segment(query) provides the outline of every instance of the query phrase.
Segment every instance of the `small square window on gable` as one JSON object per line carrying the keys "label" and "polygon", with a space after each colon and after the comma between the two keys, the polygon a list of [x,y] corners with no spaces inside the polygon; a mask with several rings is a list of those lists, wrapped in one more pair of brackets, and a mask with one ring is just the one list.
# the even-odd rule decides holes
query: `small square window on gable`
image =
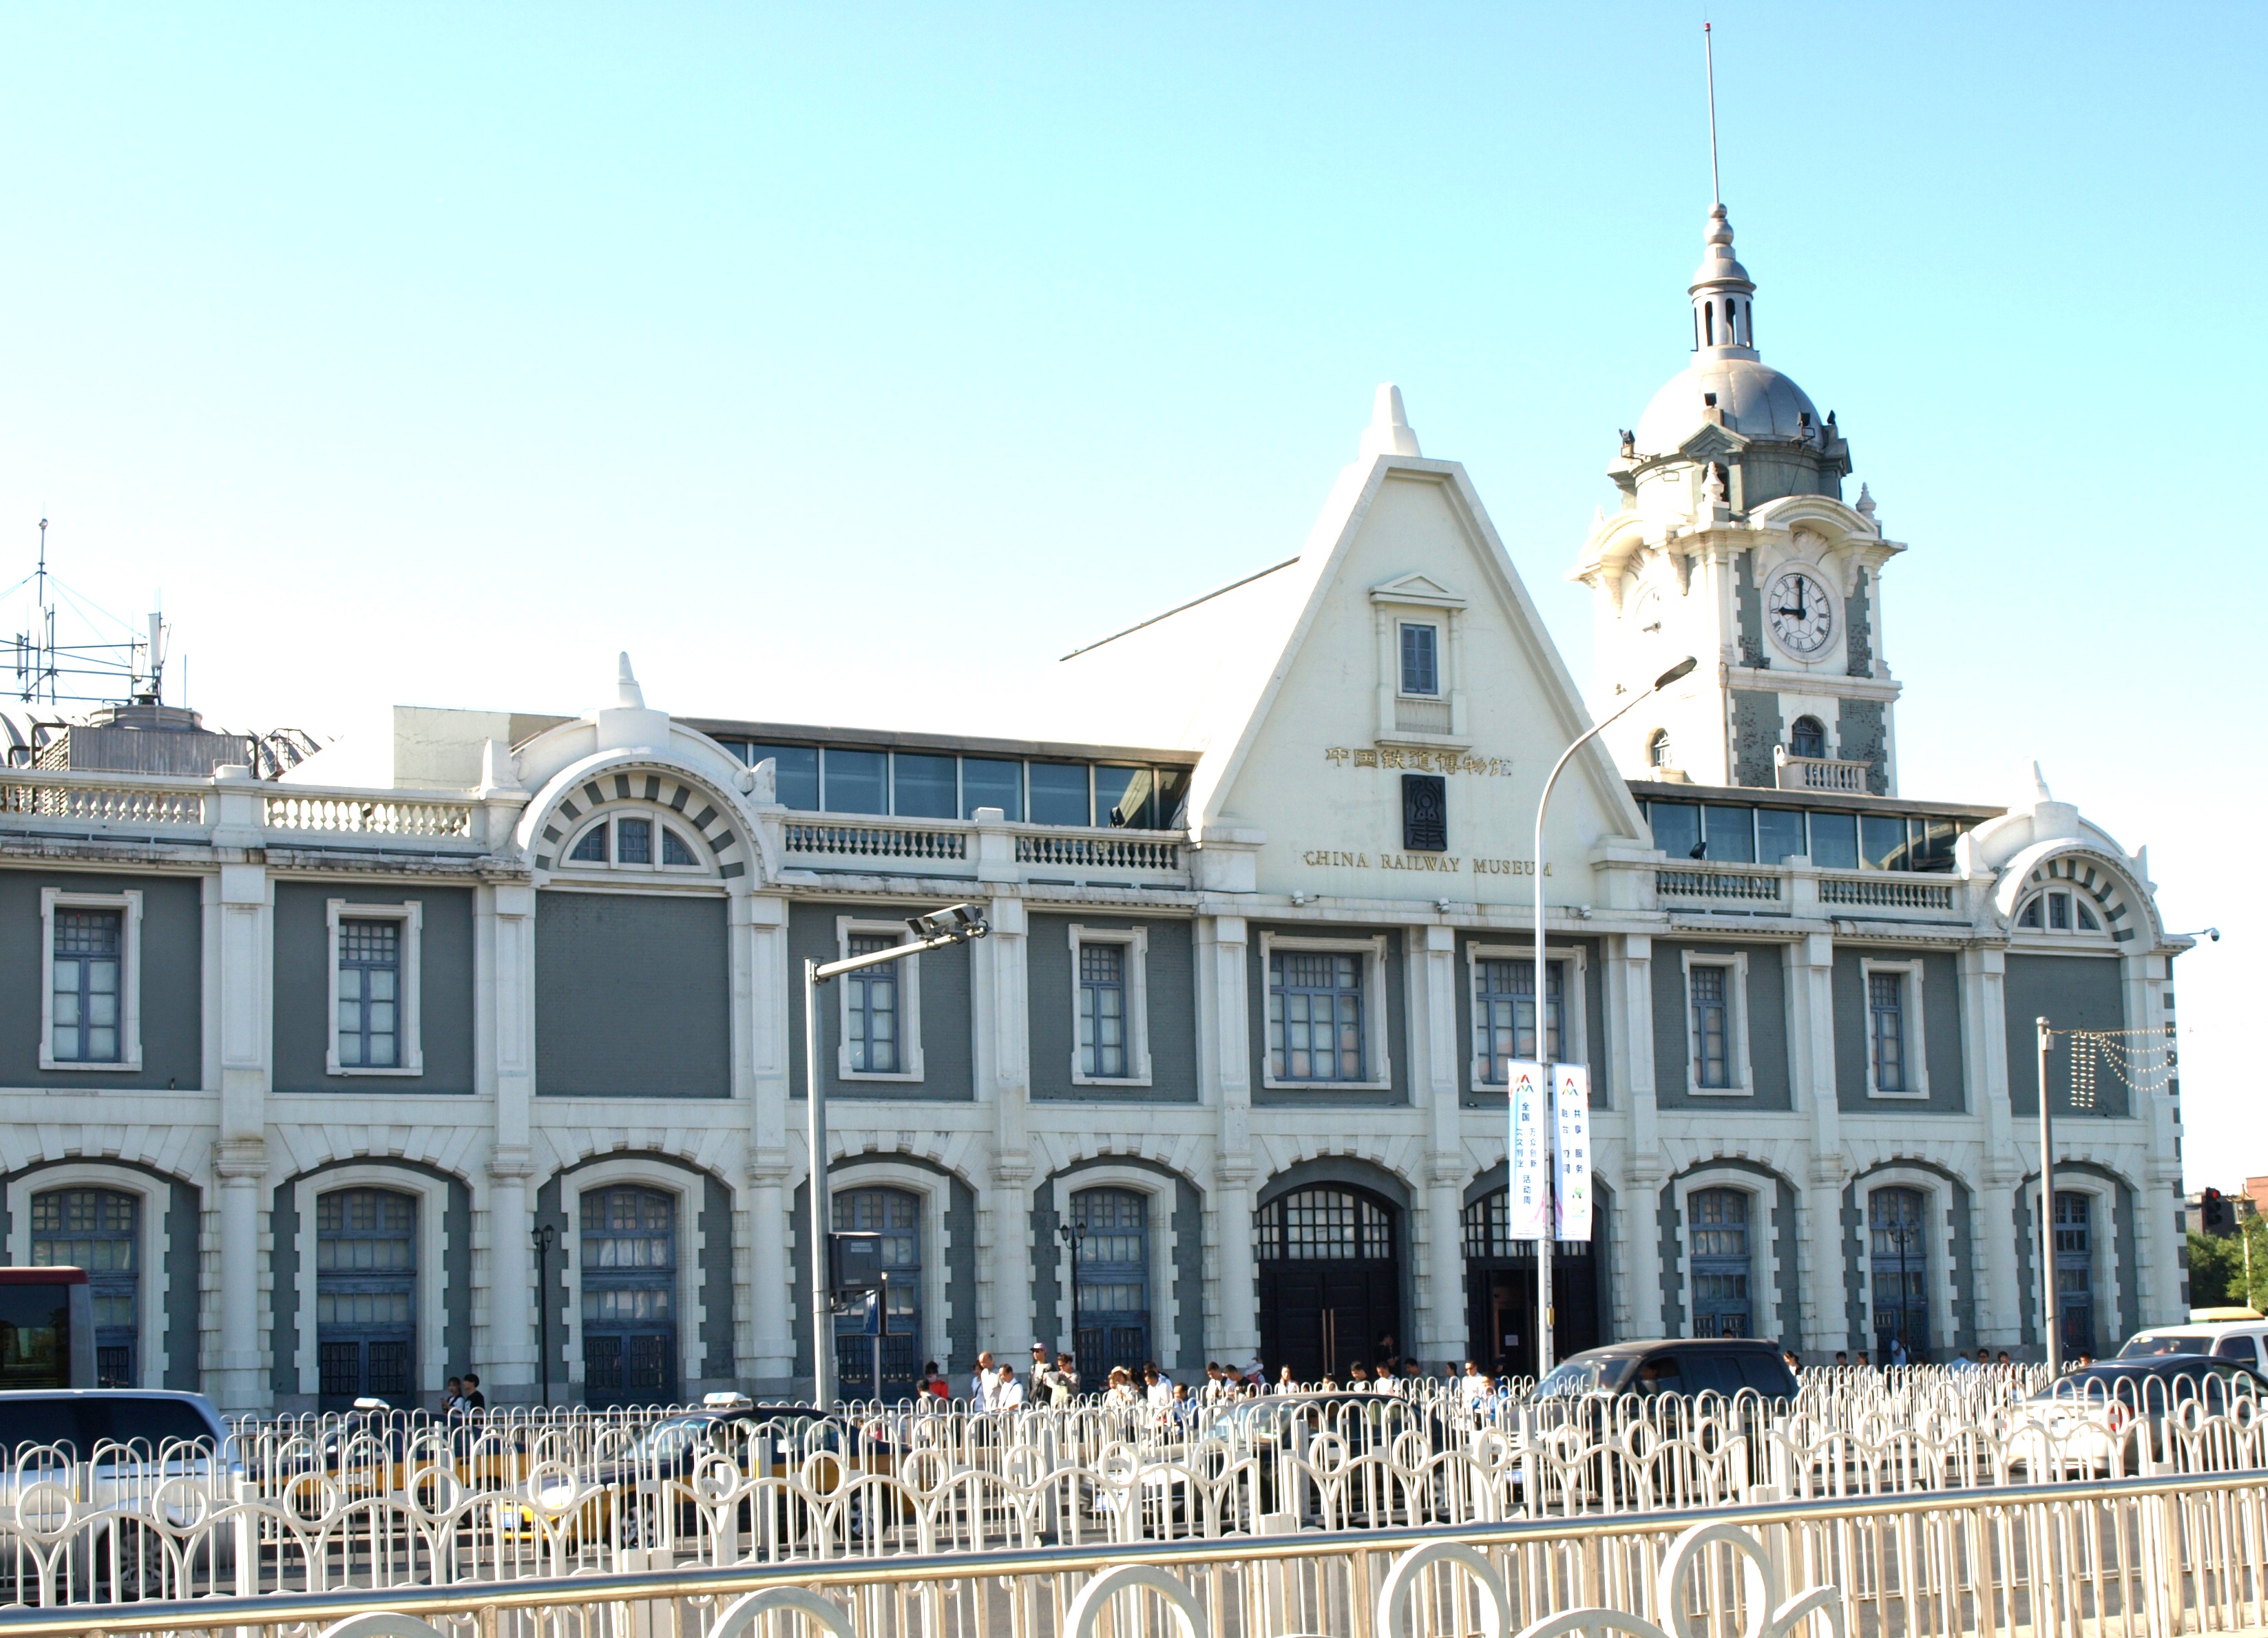
{"label": "small square window on gable", "polygon": [[1468,748],[1461,670],[1465,600],[1427,575],[1413,572],[1372,588],[1379,663],[1379,716],[1374,736],[1381,742]]}

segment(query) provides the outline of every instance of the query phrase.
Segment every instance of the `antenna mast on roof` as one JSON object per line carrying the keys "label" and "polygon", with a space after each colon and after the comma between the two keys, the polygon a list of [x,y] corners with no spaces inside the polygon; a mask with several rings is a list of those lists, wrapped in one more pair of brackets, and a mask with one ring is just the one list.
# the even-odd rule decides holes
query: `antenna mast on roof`
{"label": "antenna mast on roof", "polygon": [[1712,173],[1712,203],[1722,203],[1721,186],[1719,176],[1717,126],[1713,79],[1713,52],[1712,24],[1705,18],[1704,27],[1705,45],[1705,67],[1706,77]]}

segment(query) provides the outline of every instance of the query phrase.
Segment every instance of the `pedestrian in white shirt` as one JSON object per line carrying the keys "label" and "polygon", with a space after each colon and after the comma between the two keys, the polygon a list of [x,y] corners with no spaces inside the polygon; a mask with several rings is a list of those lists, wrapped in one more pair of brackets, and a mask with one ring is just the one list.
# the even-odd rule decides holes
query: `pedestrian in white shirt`
{"label": "pedestrian in white shirt", "polygon": [[1144,1398],[1148,1408],[1161,1418],[1170,1411],[1173,1395],[1173,1385],[1152,1363],[1144,1367],[1145,1383]]}
{"label": "pedestrian in white shirt", "polygon": [[989,1402],[993,1389],[994,1371],[994,1358],[988,1350],[978,1354],[970,1385],[969,1398],[972,1408],[979,1412],[990,1408]]}
{"label": "pedestrian in white shirt", "polygon": [[998,1369],[990,1403],[987,1408],[993,1411],[1004,1412],[1023,1408],[1026,1402],[1026,1390],[1024,1384],[1017,1379],[1012,1367],[1002,1363]]}

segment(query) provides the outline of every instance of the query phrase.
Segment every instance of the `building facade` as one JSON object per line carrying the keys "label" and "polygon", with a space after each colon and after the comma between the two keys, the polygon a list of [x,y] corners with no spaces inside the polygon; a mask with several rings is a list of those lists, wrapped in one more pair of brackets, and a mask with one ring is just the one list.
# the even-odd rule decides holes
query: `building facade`
{"label": "building facade", "polygon": [[[274,779],[17,766],[0,774],[0,1190],[6,1259],[92,1269],[107,1380],[203,1389],[228,1408],[332,1406],[360,1394],[425,1396],[468,1367],[497,1398],[646,1399],[809,1382],[802,965],[899,941],[909,915],[960,900],[983,906],[990,936],[835,982],[818,1010],[836,1226],[879,1231],[895,1283],[884,1385],[1042,1338],[1102,1364],[1256,1357],[1311,1374],[1383,1351],[1427,1361],[1535,1359],[1535,1254],[1506,1236],[1506,1063],[1541,1055],[1591,1068],[1598,1207],[1594,1240],[1554,1252],[1557,1348],[1652,1334],[1760,1334],[1803,1351],[2040,1352],[2035,1019],[2108,1034],[2047,1064],[2059,1126],[2054,1270],[2068,1342],[2096,1351],[2183,1311],[2171,958],[2146,863],[2043,786],[2013,808],[1903,797],[1885,626],[1897,556],[1867,496],[1845,503],[1848,443],[1755,349],[1754,294],[1719,208],[1693,287],[1695,355],[1625,437],[1610,474],[1623,503],[1595,525],[1572,570],[1597,597],[1602,714],[1687,652],[1701,665],[1577,756],[1555,791],[1539,862],[1531,837],[1544,774],[1592,719],[1461,465],[1425,456],[1390,387],[1299,556],[1066,659],[1057,727],[1020,738],[932,735],[682,717],[647,705],[624,659],[609,702],[577,719],[404,707]],[[848,1391],[877,1369],[872,1338],[831,1337]],[[1529,963],[1538,865],[1548,911],[1542,1018]]]}

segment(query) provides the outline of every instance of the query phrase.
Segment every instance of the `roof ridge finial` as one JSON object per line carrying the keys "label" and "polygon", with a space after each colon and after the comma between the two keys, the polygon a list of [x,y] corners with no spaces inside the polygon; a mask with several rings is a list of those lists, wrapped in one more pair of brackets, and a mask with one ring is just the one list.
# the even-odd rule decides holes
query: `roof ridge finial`
{"label": "roof ridge finial", "polygon": [[1380,383],[1374,396],[1373,422],[1362,436],[1359,450],[1361,459],[1374,459],[1381,454],[1417,457],[1422,454],[1415,431],[1409,425],[1399,386],[1392,383]]}
{"label": "roof ridge finial", "polygon": [[635,676],[628,651],[621,651],[618,655],[618,673],[616,687],[616,707],[642,710],[645,707],[641,687]]}
{"label": "roof ridge finial", "polygon": [[1713,77],[1713,48],[1712,23],[1705,17],[1704,28],[1705,48],[1705,70],[1706,78],[1712,200],[1719,207],[1719,214],[1722,213],[1722,193],[1719,177],[1718,137]]}

